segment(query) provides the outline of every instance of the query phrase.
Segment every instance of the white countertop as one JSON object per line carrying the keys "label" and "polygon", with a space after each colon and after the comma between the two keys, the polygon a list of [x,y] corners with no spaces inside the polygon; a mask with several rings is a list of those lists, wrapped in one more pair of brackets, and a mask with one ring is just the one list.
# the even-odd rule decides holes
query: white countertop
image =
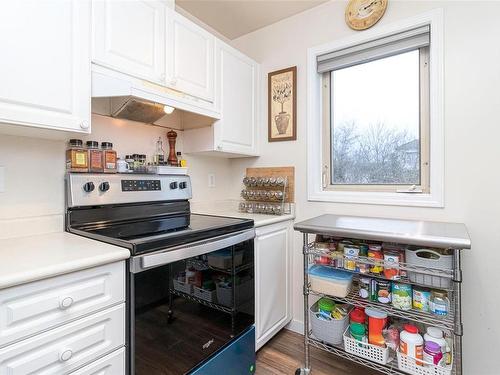
{"label": "white countertop", "polygon": [[250,219],[254,220],[254,227],[259,227],[285,221],[295,219],[295,207],[292,203],[291,214],[279,215],[254,214],[238,212],[238,205],[239,201],[235,200],[221,200],[223,201],[199,202],[191,202],[191,209],[192,213],[199,214],[240,218]]}
{"label": "white countertop", "polygon": [[64,232],[53,233],[38,235],[5,239],[0,240],[0,289],[76,271],[130,258],[130,254],[127,249]]}

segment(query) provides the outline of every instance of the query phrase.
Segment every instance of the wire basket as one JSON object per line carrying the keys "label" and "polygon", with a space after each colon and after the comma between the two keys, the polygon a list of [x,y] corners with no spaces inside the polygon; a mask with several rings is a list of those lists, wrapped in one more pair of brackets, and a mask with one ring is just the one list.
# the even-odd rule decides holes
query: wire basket
{"label": "wire basket", "polygon": [[422,360],[418,360],[422,365],[417,364],[415,359],[402,353],[398,349],[397,354],[398,364],[398,368],[402,371],[406,372],[413,375],[450,375],[452,370],[452,366],[450,365],[445,367],[441,366],[437,366],[431,363],[426,362]]}
{"label": "wire basket", "polygon": [[359,341],[351,337],[349,333],[349,325],[344,332],[343,337],[344,345],[344,349],[346,352],[371,361],[385,365],[389,362],[389,348],[387,347],[385,348],[364,342]]}

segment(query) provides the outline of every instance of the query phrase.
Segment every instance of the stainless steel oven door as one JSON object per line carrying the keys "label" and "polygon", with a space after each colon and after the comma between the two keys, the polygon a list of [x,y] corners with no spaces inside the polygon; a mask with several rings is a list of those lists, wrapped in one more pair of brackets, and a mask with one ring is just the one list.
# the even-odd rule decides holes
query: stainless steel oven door
{"label": "stainless steel oven door", "polygon": [[222,349],[254,323],[254,228],[217,237],[211,239],[130,258],[130,263],[128,302],[129,334],[129,373],[139,375],[176,375],[188,373]]}

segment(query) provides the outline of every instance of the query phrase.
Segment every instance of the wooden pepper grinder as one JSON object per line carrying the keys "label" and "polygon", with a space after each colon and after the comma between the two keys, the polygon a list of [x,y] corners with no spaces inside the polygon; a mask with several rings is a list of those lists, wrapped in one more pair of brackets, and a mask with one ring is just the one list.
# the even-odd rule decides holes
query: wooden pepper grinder
{"label": "wooden pepper grinder", "polygon": [[178,165],[178,160],[176,155],[175,146],[177,135],[176,131],[171,130],[167,133],[167,137],[169,144],[169,153],[168,160],[167,160],[169,165],[176,166]]}

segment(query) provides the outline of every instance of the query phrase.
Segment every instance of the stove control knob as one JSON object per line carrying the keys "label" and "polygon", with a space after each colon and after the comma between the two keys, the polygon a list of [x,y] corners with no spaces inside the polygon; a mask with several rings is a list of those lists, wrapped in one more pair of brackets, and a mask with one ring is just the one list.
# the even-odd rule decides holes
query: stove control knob
{"label": "stove control knob", "polygon": [[176,189],[178,188],[178,184],[175,180],[174,182],[171,182],[170,185],[170,189]]}
{"label": "stove control knob", "polygon": [[99,189],[101,192],[105,192],[109,190],[110,188],[109,182],[103,182],[99,185]]}
{"label": "stove control knob", "polygon": [[186,189],[187,187],[187,182],[180,182],[179,184],[179,188],[182,189]]}
{"label": "stove control knob", "polygon": [[83,186],[83,190],[88,193],[92,192],[95,188],[95,186],[93,182],[86,182]]}

